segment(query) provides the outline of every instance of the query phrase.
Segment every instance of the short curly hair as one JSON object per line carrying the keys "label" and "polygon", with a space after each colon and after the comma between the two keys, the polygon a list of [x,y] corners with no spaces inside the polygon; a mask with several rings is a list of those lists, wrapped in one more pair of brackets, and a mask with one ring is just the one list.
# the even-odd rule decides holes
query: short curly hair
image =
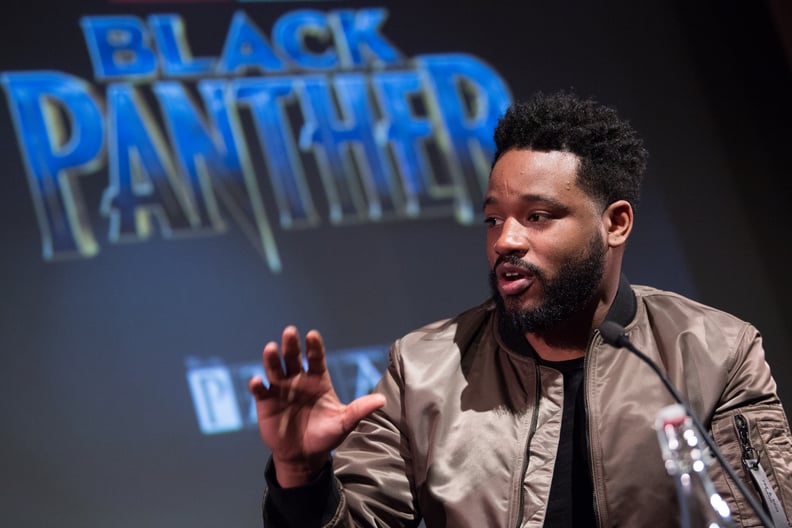
{"label": "short curly hair", "polygon": [[529,149],[541,151],[566,151],[577,155],[582,162],[576,178],[582,189],[604,207],[617,200],[625,199],[636,209],[639,200],[641,183],[645,172],[648,154],[643,145],[643,141],[627,121],[620,118],[616,111],[591,99],[582,99],[568,92],[560,92],[548,95],[540,92],[527,101],[514,103],[499,121],[494,133],[496,149],[493,166],[504,153],[513,149]]}

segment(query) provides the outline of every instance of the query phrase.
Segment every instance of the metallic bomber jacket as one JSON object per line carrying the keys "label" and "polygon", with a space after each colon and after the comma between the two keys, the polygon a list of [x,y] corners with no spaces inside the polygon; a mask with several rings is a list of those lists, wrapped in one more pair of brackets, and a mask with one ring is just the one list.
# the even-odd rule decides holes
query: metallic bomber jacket
{"label": "metallic bomber jacket", "polygon": [[[557,370],[536,363],[532,358],[507,348],[497,336],[494,307],[489,302],[450,320],[430,325],[400,338],[392,347],[389,368],[376,390],[386,395],[386,406],[362,422],[335,452],[334,468],[341,498],[330,526],[416,526],[422,516],[427,527],[542,527],[551,481],[563,406],[563,378]],[[755,327],[730,315],[674,294],[643,286],[631,286],[637,301],[636,314],[625,330],[632,342],[667,373],[738,473],[749,481],[741,462],[743,447],[737,433],[737,420],[746,419],[754,447],[789,517],[792,513],[792,437]],[[586,356],[584,384],[595,511],[601,527],[679,526],[674,484],[664,468],[654,423],[657,410],[675,402],[652,370],[630,352],[607,345],[595,331]],[[715,462],[709,470],[719,493],[726,499],[738,526],[759,526],[759,521]]]}

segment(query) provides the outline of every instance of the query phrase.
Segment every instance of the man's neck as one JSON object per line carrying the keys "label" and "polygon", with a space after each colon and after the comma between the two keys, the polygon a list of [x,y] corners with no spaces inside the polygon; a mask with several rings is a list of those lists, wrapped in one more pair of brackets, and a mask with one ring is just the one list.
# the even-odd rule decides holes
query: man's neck
{"label": "man's neck", "polygon": [[562,331],[538,334],[526,333],[525,338],[538,356],[544,360],[557,362],[576,359],[584,356],[587,348],[590,331],[590,326],[584,330],[568,328]]}

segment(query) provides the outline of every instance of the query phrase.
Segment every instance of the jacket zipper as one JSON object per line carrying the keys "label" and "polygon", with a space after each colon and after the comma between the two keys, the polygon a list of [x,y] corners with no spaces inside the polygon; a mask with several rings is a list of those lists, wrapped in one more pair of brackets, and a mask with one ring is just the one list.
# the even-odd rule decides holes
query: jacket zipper
{"label": "jacket zipper", "polygon": [[761,497],[764,504],[765,513],[772,517],[772,526],[781,527],[791,526],[789,520],[777,495],[774,491],[771,483],[759,460],[759,454],[751,444],[748,420],[741,414],[736,414],[734,418],[742,451],[742,462],[755,489]]}
{"label": "jacket zipper", "polygon": [[525,454],[521,472],[518,516],[516,528],[520,528],[524,515],[525,491],[525,479],[530,459],[530,448],[532,439],[535,433],[538,422],[539,406],[539,401],[541,394],[541,383],[540,372],[538,363],[535,363],[536,388],[533,415],[525,449]]}
{"label": "jacket zipper", "polygon": [[757,454],[750,441],[748,423],[744,416],[740,414],[736,414],[734,418],[741,446],[742,454],[742,462],[749,470],[756,469],[758,462]]}
{"label": "jacket zipper", "polygon": [[589,456],[589,468],[591,479],[593,508],[594,516],[598,526],[602,525],[601,524],[597,501],[597,488],[594,476],[594,461],[591,446],[591,439],[589,423],[590,417],[590,411],[588,390],[589,382],[589,359],[594,343],[598,336],[598,329],[594,334],[584,357],[584,374],[583,383],[585,415],[586,424],[585,428],[586,434],[586,443]]}

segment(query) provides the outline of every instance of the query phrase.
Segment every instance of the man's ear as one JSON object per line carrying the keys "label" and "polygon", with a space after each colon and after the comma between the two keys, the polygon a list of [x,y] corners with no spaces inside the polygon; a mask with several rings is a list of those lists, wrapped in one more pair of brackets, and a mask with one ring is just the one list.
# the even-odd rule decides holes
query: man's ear
{"label": "man's ear", "polygon": [[605,210],[602,215],[603,224],[606,230],[607,242],[610,247],[619,247],[625,244],[631,232],[633,225],[633,210],[631,204],[625,200],[619,200],[610,204]]}

